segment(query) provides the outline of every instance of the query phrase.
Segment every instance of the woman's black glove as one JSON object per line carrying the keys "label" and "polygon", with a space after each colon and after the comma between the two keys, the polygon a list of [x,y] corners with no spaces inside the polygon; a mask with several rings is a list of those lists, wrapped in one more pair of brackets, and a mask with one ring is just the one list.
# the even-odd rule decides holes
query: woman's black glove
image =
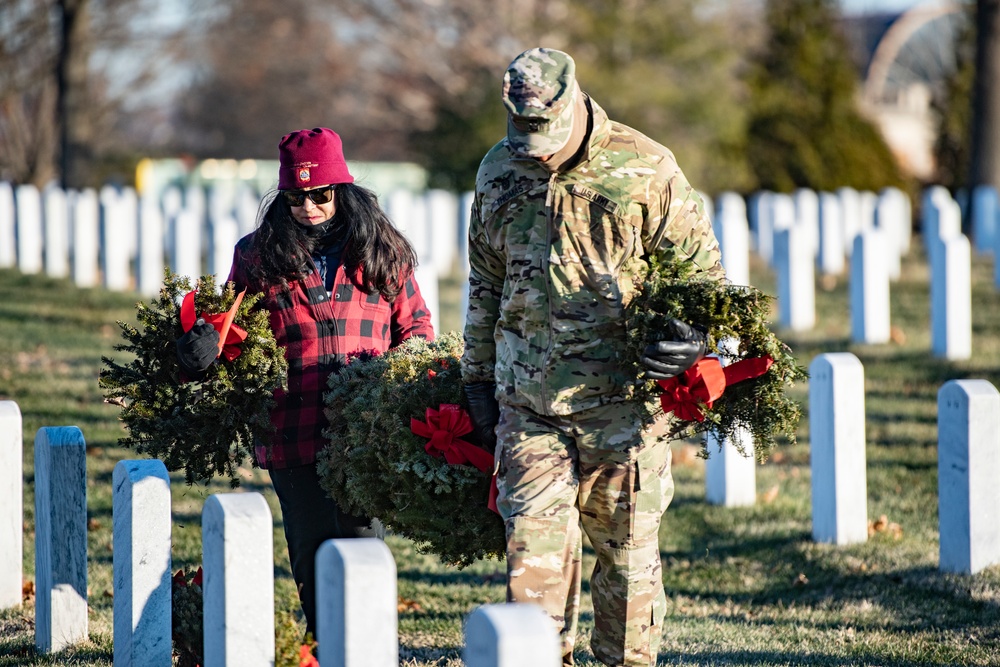
{"label": "woman's black glove", "polygon": [[495,397],[496,383],[487,381],[466,383],[464,387],[469,406],[469,414],[473,427],[472,434],[478,445],[492,453],[496,446],[496,439],[495,428],[499,421],[499,404]]}
{"label": "woman's black glove", "polygon": [[193,378],[198,378],[205,372],[218,356],[220,335],[212,325],[199,318],[191,329],[179,338],[176,343],[178,365],[185,374]]}
{"label": "woman's black glove", "polygon": [[706,355],[706,332],[675,318],[668,321],[665,333],[665,339],[647,346],[641,361],[646,369],[646,377],[655,380],[667,379],[681,374]]}

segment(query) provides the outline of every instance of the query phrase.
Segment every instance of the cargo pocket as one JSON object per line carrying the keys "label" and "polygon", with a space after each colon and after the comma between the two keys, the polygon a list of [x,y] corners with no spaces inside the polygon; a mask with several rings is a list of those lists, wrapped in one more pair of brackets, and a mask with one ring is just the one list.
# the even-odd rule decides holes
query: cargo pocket
{"label": "cargo pocket", "polygon": [[634,499],[632,503],[630,539],[633,544],[642,544],[650,540],[656,540],[661,518],[673,497],[674,489],[670,465],[671,459],[669,444],[665,442],[659,442],[640,451],[632,465],[633,487]]}

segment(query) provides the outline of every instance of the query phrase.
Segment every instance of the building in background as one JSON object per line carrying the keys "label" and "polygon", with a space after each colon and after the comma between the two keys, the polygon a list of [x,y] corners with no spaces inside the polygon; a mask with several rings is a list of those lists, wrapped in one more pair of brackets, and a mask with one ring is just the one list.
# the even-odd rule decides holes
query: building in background
{"label": "building in background", "polygon": [[956,68],[956,39],[963,21],[967,20],[959,4],[954,1],[924,3],[902,13],[874,13],[845,18],[846,33],[854,52],[854,57],[863,75],[860,104],[861,109],[879,128],[903,169],[916,178],[927,181],[933,178],[935,170],[933,147],[936,136],[936,122],[931,107],[931,101],[946,79]]}

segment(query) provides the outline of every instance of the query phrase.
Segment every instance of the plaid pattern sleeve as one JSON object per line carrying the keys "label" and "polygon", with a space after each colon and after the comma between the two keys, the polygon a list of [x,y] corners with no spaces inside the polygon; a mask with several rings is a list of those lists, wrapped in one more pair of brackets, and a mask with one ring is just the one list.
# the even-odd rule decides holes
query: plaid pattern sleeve
{"label": "plaid pattern sleeve", "polygon": [[[328,376],[338,370],[354,354],[365,352],[381,353],[413,336],[434,337],[429,311],[410,271],[400,293],[394,301],[388,302],[379,294],[366,294],[359,286],[358,276],[347,276],[343,267],[339,267],[332,291],[328,293],[316,271],[303,280],[290,282],[288,291],[278,287],[271,287],[263,301],[278,343],[284,348],[289,364],[287,389],[275,392],[276,405],[271,414],[274,431],[269,446],[259,443],[255,450],[258,463],[265,468],[285,468],[312,463],[326,443],[322,430],[327,426],[323,398]],[[230,279],[240,285],[240,272],[235,263]]]}

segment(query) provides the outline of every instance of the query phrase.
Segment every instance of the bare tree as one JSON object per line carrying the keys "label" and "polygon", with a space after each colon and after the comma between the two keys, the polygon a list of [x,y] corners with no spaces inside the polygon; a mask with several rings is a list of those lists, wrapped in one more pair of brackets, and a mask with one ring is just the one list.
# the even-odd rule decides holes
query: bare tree
{"label": "bare tree", "polygon": [[972,120],[970,186],[985,184],[1000,188],[1000,0],[976,0],[976,40],[975,75],[973,87],[973,116]]}
{"label": "bare tree", "polygon": [[57,137],[55,118],[56,85],[53,75],[57,47],[52,27],[51,3],[47,0],[14,0],[0,4],[0,178],[22,183],[43,184],[55,176],[54,160]]}
{"label": "bare tree", "polygon": [[[148,20],[165,6],[156,0],[4,0],[0,5],[0,178],[42,185],[60,176],[65,186],[78,187],[103,183],[109,175],[106,163],[129,150],[120,137],[129,114],[134,112],[135,93],[154,80],[177,52],[175,45],[183,23],[160,31]],[[199,0],[177,0],[172,6],[179,7]]]}
{"label": "bare tree", "polygon": [[441,98],[460,98],[486,67],[495,72],[517,53],[505,16],[535,10],[536,0],[506,0],[498,3],[398,0],[291,0],[279,5],[268,0],[227,0],[222,3],[208,33],[211,37],[197,52],[202,66],[195,74],[177,115],[178,142],[197,156],[272,157],[277,138],[289,130],[318,125],[331,126],[343,135],[348,156],[356,159],[399,160],[413,158],[410,135],[433,124]]}
{"label": "bare tree", "polygon": [[58,0],[59,34],[60,38],[56,70],[58,93],[57,111],[59,120],[61,180],[64,188],[80,188],[86,183],[86,175],[93,162],[93,141],[96,129],[95,117],[90,111],[90,77],[88,69],[90,51],[93,47],[93,39],[90,30],[90,0]]}

